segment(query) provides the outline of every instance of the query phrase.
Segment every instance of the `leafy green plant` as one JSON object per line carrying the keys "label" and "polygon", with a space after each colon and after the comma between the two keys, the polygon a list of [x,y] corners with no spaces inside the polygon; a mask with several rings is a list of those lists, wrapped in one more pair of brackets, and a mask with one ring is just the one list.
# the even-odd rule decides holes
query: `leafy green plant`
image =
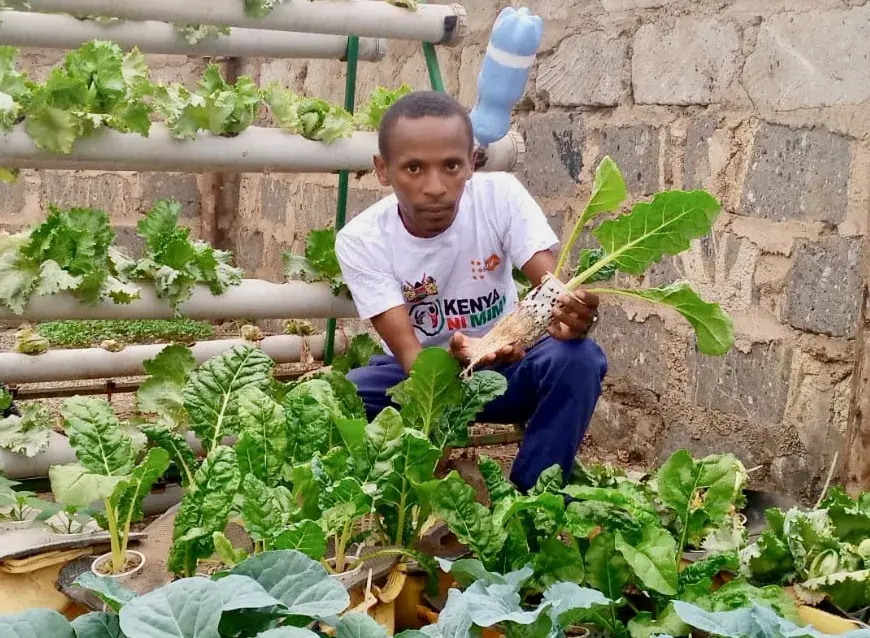
{"label": "leafy green plant", "polygon": [[36,328],[40,334],[48,340],[51,347],[72,348],[90,347],[103,341],[114,340],[126,343],[151,343],[169,341],[184,343],[207,340],[214,336],[214,327],[207,322],[181,318],[171,319],[141,320],[57,320],[38,324]]}
{"label": "leafy green plant", "polygon": [[373,92],[369,100],[359,111],[355,117],[359,127],[363,130],[377,131],[380,127],[381,119],[386,112],[399,99],[412,91],[411,87],[407,84],[403,84],[396,89],[390,89],[379,85]]}
{"label": "leafy green plant", "polygon": [[264,92],[264,100],[279,127],[284,130],[311,140],[331,143],[339,139],[349,137],[353,131],[353,119],[349,112],[322,99],[301,96],[275,83],[271,83]]}
{"label": "leafy green plant", "polygon": [[[0,419],[0,447],[14,453],[32,457],[46,450],[49,444],[49,439],[53,424],[53,420],[49,411],[43,404],[32,402],[23,404],[20,415],[10,415]],[[0,397],[0,412],[2,412],[3,397]]]}
{"label": "leafy green plant", "polygon": [[43,354],[49,350],[49,342],[33,327],[29,325],[25,325],[15,332],[15,341],[13,346],[13,350],[21,354],[35,356]]}
{"label": "leafy green plant", "polygon": [[36,494],[30,491],[13,489],[21,483],[0,476],[0,521],[21,522],[34,519],[45,509],[50,507],[50,503],[36,497]]}
{"label": "leafy green plant", "polygon": [[384,353],[383,349],[368,333],[363,333],[354,336],[349,345],[347,351],[343,354],[335,357],[332,364],[332,368],[338,372],[345,374],[351,370],[368,365],[372,356],[378,355]]}
{"label": "leafy green plant", "polygon": [[88,523],[93,520],[95,515],[99,515],[95,508],[67,505],[60,503],[49,503],[41,511],[36,520],[43,522],[52,532],[61,535],[72,535],[84,532]]}
{"label": "leafy green plant", "polygon": [[[551,321],[557,292],[571,292],[590,282],[603,280],[618,272],[638,276],[663,257],[676,255],[690,248],[692,241],[708,234],[721,211],[719,203],[705,191],[667,191],[655,195],[650,202],[636,202],[630,213],[600,222],[601,215],[619,208],[627,195],[623,178],[612,158],[605,157],[598,167],[591,195],[568,240],[561,250],[553,276],[528,293],[515,311],[503,318],[481,340],[470,357],[468,371],[486,355],[508,345],[529,346],[542,337]],[[734,341],[732,321],[718,304],[705,302],[683,281],[662,287],[650,289],[585,288],[598,295],[616,295],[663,305],[680,313],[695,331],[698,351],[710,355],[723,355],[729,351]],[[583,268],[562,287],[559,278],[583,228],[594,221],[597,225],[592,232],[600,248],[582,250],[579,261]]]}
{"label": "leafy green plant", "polygon": [[53,466],[49,469],[49,476],[56,501],[66,506],[87,507],[96,501],[103,501],[105,512],[97,516],[98,524],[109,532],[111,548],[111,574],[121,573],[125,565],[131,524],[142,519],[141,503],[155,482],[163,475],[169,464],[169,455],[164,449],[152,448],[138,464],[133,442],[123,430],[110,405],[105,400],[85,397],[74,397],[64,402],[61,411],[71,446],[79,463]]}
{"label": "leafy green plant", "polygon": [[343,294],[349,297],[350,293],[345,283],[335,251],[335,228],[312,229],[307,236],[304,255],[294,255],[287,251],[282,253],[285,277],[289,279],[296,279],[311,283],[320,282],[327,282],[335,295]]}
{"label": "leafy green plant", "polygon": [[213,295],[220,295],[231,286],[238,285],[242,278],[242,271],[230,265],[231,253],[216,249],[206,242],[190,239],[190,228],[178,226],[178,217],[182,209],[181,203],[173,200],[161,200],[156,202],[148,213],[137,225],[138,234],[145,240],[146,255],[135,262],[116,256],[116,264],[121,275],[128,280],[146,280],[153,281],[158,298],[168,299],[178,314],[178,305],[189,299],[195,286],[201,283],[207,285]]}

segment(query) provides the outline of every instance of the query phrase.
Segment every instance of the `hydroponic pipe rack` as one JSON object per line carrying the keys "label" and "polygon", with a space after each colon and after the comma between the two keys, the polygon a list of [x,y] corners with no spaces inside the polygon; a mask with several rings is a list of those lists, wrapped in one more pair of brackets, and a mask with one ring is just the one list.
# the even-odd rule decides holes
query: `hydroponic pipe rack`
{"label": "hydroponic pipe rack", "polygon": [[204,24],[313,33],[414,40],[442,44],[453,44],[463,36],[467,28],[467,11],[459,4],[439,5],[422,4],[415,10],[408,10],[382,1],[360,0],[297,0],[276,5],[273,11],[265,18],[252,18],[245,14],[244,3],[239,0],[29,0],[33,11],[91,15],[106,15],[131,20],[153,20],[186,24]]}
{"label": "hydroponic pipe rack", "polygon": [[[131,345],[115,353],[98,347],[79,349],[52,349],[40,355],[28,355],[16,353],[0,353],[0,378],[6,383],[12,384],[110,378],[144,375],[143,363],[157,355],[167,344]],[[303,342],[307,343],[314,359],[321,359],[324,353],[325,335],[304,336],[282,335],[267,337],[260,342],[260,349],[278,363],[300,362]],[[191,351],[198,365],[236,346],[249,343],[239,338],[201,341],[193,345]],[[343,352],[347,345],[345,339],[338,337],[336,347],[339,352]]]}
{"label": "hydroponic pipe rack", "polygon": [[[27,47],[74,49],[94,39],[109,40],[126,49],[136,47],[145,53],[216,56],[333,59],[346,59],[349,36],[305,33],[290,33],[264,29],[232,28],[230,34],[207,38],[195,44],[188,43],[183,34],[167,23],[156,21],[126,21],[102,23],[91,20],[81,20],[68,15],[13,11],[5,11],[0,22],[0,44]],[[358,57],[364,61],[381,61],[386,53],[387,41],[382,38],[360,38]]]}
{"label": "hydroponic pipe rack", "polygon": [[[351,299],[334,295],[325,283],[312,284],[295,281],[282,284],[247,278],[240,285],[231,287],[224,293],[218,296],[213,295],[206,286],[198,286],[189,300],[179,306],[180,314],[191,319],[233,320],[242,317],[255,317],[260,319],[311,318],[351,318],[359,316]],[[92,305],[81,304],[72,294],[62,293],[46,296],[32,296],[22,315],[16,315],[6,308],[0,307],[0,322],[48,321],[58,319],[169,319],[175,316],[169,303],[157,297],[152,285],[142,284],[140,298],[126,305],[105,301]]]}
{"label": "hydroponic pipe rack", "polygon": [[[250,127],[234,138],[201,133],[195,140],[175,140],[164,125],[154,123],[147,138],[135,133],[124,133],[107,129],[77,140],[69,156],[40,150],[25,131],[24,124],[19,124],[7,135],[0,137],[0,165],[37,169],[88,169],[179,172],[201,172],[205,171],[246,172],[317,173],[340,171],[367,171],[372,169],[372,158],[377,152],[377,133],[359,132],[350,137],[327,144],[310,140],[274,128]],[[512,171],[520,161],[524,147],[520,134],[514,132],[489,147],[487,164],[481,170]]]}

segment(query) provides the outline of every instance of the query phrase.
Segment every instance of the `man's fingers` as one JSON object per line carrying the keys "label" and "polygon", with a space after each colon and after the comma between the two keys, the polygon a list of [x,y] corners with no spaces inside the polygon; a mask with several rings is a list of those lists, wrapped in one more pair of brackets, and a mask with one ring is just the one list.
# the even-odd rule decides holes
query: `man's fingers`
{"label": "man's fingers", "polygon": [[585,331],[587,327],[591,324],[593,315],[591,311],[582,315],[578,313],[566,312],[563,310],[556,309],[553,314],[554,318],[554,323],[560,323],[565,325],[572,330],[579,333]]}

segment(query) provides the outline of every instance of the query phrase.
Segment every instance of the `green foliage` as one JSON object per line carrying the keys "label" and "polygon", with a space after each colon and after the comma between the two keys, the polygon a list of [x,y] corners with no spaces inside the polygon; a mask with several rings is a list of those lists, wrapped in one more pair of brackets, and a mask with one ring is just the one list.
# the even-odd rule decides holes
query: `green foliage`
{"label": "green foliage", "polygon": [[51,347],[70,348],[82,348],[94,346],[105,340],[115,340],[125,343],[133,344],[166,342],[171,341],[185,343],[207,340],[214,336],[214,327],[207,322],[178,318],[163,320],[60,320],[41,323],[36,326],[37,331],[48,340]]}

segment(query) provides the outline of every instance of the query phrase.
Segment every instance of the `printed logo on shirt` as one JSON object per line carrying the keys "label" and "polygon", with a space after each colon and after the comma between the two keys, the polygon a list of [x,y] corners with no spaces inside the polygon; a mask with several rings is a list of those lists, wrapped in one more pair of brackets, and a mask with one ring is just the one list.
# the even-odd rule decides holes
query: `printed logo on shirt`
{"label": "printed logo on shirt", "polygon": [[421,281],[416,282],[412,285],[407,281],[403,282],[402,289],[404,300],[408,303],[413,303],[421,301],[430,295],[436,295],[438,292],[438,287],[436,281],[432,276],[428,276],[424,273]]}
{"label": "printed logo on shirt", "polygon": [[487,271],[492,272],[498,268],[501,263],[501,259],[497,254],[493,253],[492,255],[485,260],[485,267]]}
{"label": "printed logo on shirt", "polygon": [[433,301],[426,301],[413,305],[409,311],[409,317],[414,328],[421,331],[426,336],[433,337],[437,335],[444,329],[445,323],[445,318],[440,299]]}
{"label": "printed logo on shirt", "polygon": [[452,331],[480,327],[500,317],[505,309],[506,297],[495,288],[489,294],[473,298],[447,299],[443,300],[444,313],[446,320],[447,329]]}

